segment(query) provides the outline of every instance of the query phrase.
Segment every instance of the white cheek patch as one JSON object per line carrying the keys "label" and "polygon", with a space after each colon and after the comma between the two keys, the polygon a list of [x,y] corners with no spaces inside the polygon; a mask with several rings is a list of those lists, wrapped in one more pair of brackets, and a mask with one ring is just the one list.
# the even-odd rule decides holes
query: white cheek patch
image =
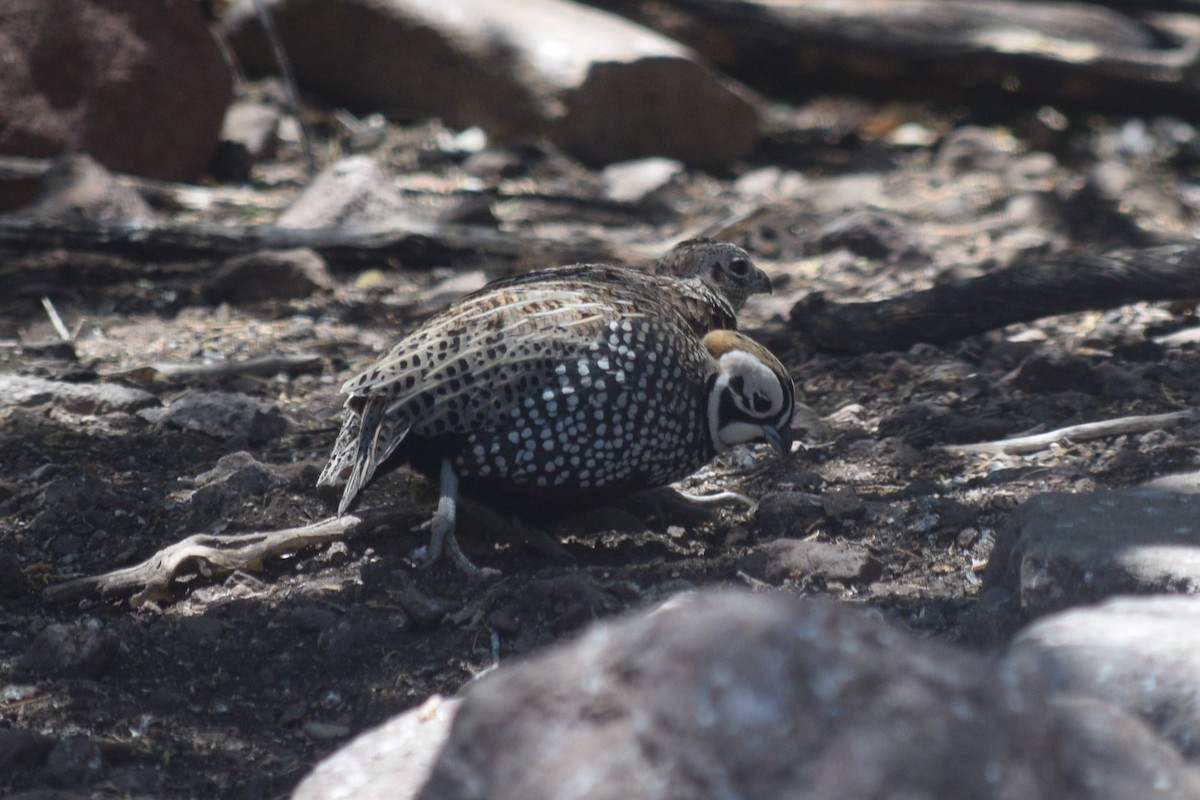
{"label": "white cheek patch", "polygon": [[767,418],[782,409],[784,402],[784,396],[778,380],[773,372],[757,358],[743,351],[733,351],[723,355],[720,360],[722,371],[730,376],[730,380],[740,377],[743,392],[734,392],[735,403],[745,412],[757,417]]}
{"label": "white cheek patch", "polygon": [[734,445],[763,440],[763,430],[761,426],[738,421],[726,425],[720,429],[718,441],[724,446],[717,449],[721,450],[726,449]]}

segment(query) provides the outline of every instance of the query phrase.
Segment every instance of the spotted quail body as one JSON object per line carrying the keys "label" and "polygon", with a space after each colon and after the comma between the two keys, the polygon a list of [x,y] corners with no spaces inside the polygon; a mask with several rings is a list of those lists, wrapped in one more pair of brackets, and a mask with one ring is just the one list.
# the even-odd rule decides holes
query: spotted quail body
{"label": "spotted quail body", "polygon": [[[501,281],[463,299],[402,339],[377,363],[345,384],[346,404],[343,427],[318,484],[331,484],[350,470],[338,512],[342,514],[374,475],[405,462],[441,481],[442,495],[434,520],[430,556],[437,557],[443,541],[465,571],[474,569],[457,548],[453,531],[458,490],[492,505],[499,498],[559,506],[591,504],[686,477],[732,443],[766,439],[782,449],[781,432],[790,420],[794,390],[784,368],[765,349],[740,334],[720,329],[704,334],[704,319],[686,316],[691,306],[679,303],[678,278],[634,280],[622,270],[601,265],[545,271],[535,280],[522,277]],[[719,320],[733,305],[718,296],[697,304]]]}

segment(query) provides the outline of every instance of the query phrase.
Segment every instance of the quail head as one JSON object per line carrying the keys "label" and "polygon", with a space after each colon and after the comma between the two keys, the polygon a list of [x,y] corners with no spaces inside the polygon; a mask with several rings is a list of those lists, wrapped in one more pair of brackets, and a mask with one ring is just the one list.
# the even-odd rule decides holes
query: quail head
{"label": "quail head", "polygon": [[713,329],[702,336],[677,306],[677,297],[652,284],[580,278],[580,268],[544,271],[536,280],[503,280],[465,298],[408,334],[375,364],[346,383],[343,426],[318,485],[330,485],[349,472],[338,511],[343,514],[372,478],[405,462],[441,483],[441,497],[433,519],[429,558],[438,558],[444,546],[463,571],[476,572],[453,538],[459,491],[487,505],[577,508],[682,479],[732,445],[762,440],[785,452],[795,390],[783,365],[761,345],[733,330]]}
{"label": "quail head", "polygon": [[732,243],[697,237],[679,243],[654,263],[653,270],[656,274],[700,281],[725,298],[735,312],[741,309],[750,295],[757,293],[772,293],[770,278],[760,269],[756,267],[746,250]]}

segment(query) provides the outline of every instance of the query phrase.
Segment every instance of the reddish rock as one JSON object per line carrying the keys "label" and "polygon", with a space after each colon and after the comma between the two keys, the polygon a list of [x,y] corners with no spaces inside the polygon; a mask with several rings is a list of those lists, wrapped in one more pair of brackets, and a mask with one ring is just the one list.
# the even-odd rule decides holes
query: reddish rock
{"label": "reddish rock", "polygon": [[231,93],[233,76],[194,0],[108,0],[102,4],[80,0],[7,0],[0,11],[0,52],[5,53],[5,69],[0,72],[0,154],[48,157],[71,151],[86,151],[114,171],[166,179],[187,179],[204,170],[214,149]]}

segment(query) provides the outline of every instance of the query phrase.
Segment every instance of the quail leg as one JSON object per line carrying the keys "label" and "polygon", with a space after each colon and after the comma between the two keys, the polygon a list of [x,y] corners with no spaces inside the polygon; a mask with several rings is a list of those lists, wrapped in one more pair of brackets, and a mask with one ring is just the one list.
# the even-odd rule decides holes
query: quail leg
{"label": "quail leg", "polygon": [[424,564],[430,564],[439,559],[444,548],[453,562],[469,577],[478,577],[483,573],[466,556],[458,545],[455,535],[457,512],[458,479],[449,460],[444,458],[440,473],[440,484],[441,494],[436,511],[430,523],[431,533],[430,543],[424,550]]}

